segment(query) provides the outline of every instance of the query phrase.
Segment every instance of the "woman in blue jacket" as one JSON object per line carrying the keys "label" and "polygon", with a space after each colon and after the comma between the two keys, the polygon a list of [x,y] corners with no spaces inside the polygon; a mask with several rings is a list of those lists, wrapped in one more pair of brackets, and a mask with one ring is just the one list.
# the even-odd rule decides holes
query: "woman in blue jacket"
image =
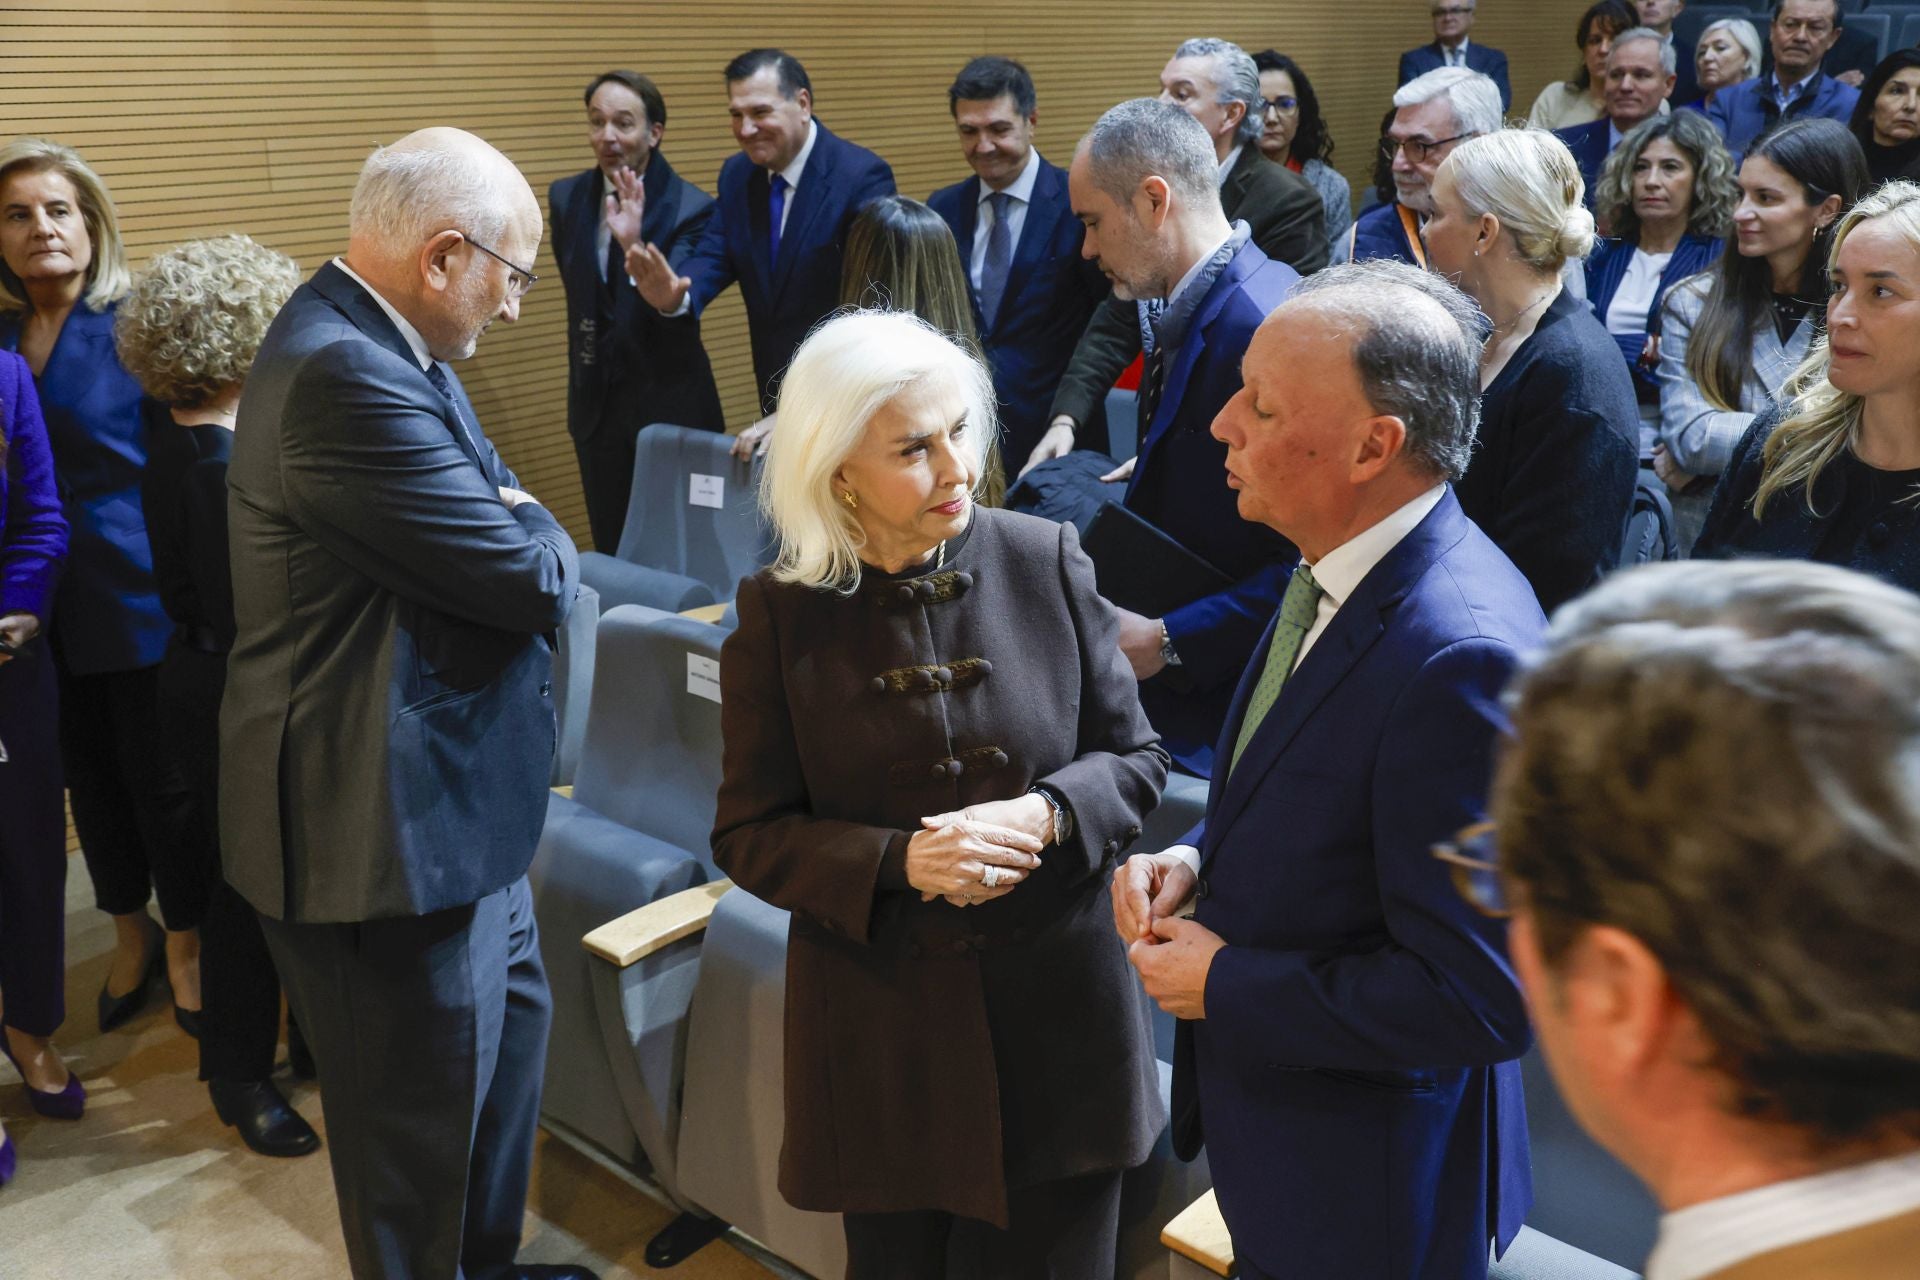
{"label": "woman in blue jacket", "polygon": [[[76,827],[100,908],[115,917],[117,948],[99,1003],[101,1028],[112,1029],[138,1012],[159,975],[169,977],[180,1025],[194,1033],[199,1005],[196,927],[205,904],[205,888],[175,853],[191,813],[186,788],[158,725],[157,672],[172,627],[158,597],[140,495],[146,452],[146,398],[116,357],[112,333],[115,303],[128,287],[129,275],[111,200],[99,178],[71,148],[42,139],[19,139],[0,148],[0,350],[18,352],[34,375],[54,460],[55,477],[70,533],[69,560],[56,597],[48,642],[60,696],[60,748]],[[147,915],[147,901],[157,893],[165,934]]]}

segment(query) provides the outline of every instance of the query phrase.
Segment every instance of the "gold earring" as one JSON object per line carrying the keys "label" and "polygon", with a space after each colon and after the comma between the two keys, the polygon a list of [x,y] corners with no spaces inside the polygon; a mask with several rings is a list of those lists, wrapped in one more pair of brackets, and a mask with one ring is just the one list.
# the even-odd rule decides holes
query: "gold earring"
{"label": "gold earring", "polygon": [[855,494],[850,489],[842,491],[841,498],[842,502],[846,505],[849,510],[857,510],[858,504]]}

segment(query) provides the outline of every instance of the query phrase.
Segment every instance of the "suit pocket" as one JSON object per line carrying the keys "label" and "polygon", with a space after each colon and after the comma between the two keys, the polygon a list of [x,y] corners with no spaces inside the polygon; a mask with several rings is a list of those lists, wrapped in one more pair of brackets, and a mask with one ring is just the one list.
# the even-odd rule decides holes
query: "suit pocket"
{"label": "suit pocket", "polygon": [[414,717],[473,697],[484,691],[484,686],[469,689],[454,688],[444,689],[419,700],[404,707],[398,714],[399,718]]}
{"label": "suit pocket", "polygon": [[1314,1074],[1357,1087],[1379,1091],[1403,1094],[1419,1094],[1431,1092],[1438,1086],[1434,1074],[1426,1071],[1378,1071],[1347,1069],[1313,1068]]}

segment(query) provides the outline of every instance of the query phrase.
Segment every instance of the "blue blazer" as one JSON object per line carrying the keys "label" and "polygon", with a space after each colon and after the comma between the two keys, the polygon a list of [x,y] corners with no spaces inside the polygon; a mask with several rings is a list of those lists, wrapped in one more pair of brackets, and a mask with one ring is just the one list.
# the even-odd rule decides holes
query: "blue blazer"
{"label": "blue blazer", "polygon": [[62,512],[48,439],[32,377],[25,360],[10,352],[0,352],[0,449],[5,455],[5,465],[0,467],[0,617],[16,613],[32,614],[46,626],[51,598],[68,545],[68,526]]}
{"label": "blue blazer", "polygon": [[[1707,108],[1707,116],[1722,135],[1737,165],[1747,147],[1783,117],[1761,77],[1756,77],[1719,90]],[[1786,118],[1825,117],[1847,125],[1859,98],[1859,90],[1818,72],[1785,113]]]}
{"label": "blue blazer", "polygon": [[845,238],[852,219],[870,200],[896,192],[891,167],[874,153],[837,137],[816,117],[817,139],[788,212],[777,262],[769,262],[770,176],[739,152],[721,166],[715,210],[683,272],[692,282],[689,297],[696,315],[727,287],[738,282],[746,305],[755,373],[766,413],[773,409],[777,379],[813,326],[840,306]]}
{"label": "blue blazer", "polygon": [[1182,665],[1142,684],[1142,702],[1169,752],[1183,767],[1204,777],[1212,765],[1213,747],[1233,689],[1261,633],[1277,608],[1287,571],[1297,559],[1297,550],[1267,526],[1243,520],[1225,474],[1226,446],[1209,433],[1213,420],[1242,384],[1240,364],[1255,329],[1300,279],[1290,266],[1270,259],[1250,241],[1231,260],[1196,308],[1181,347],[1173,355],[1158,408],[1144,435],[1124,503],[1235,581],[1227,591],[1201,597],[1166,614],[1163,620]]}
{"label": "blue blazer", "polygon": [[[173,627],[163,610],[154,579],[139,487],[147,456],[142,388],[119,363],[113,339],[114,306],[95,312],[82,301],[70,312],[36,385],[54,460],[56,481],[70,535],[69,559],[52,608],[59,625],[51,634],[66,670],[81,675],[140,669],[160,662]],[[23,315],[15,311],[0,316],[0,349],[18,352]]]}
{"label": "blue blazer", "polygon": [[1359,262],[1380,259],[1397,260],[1421,267],[1426,266],[1424,250],[1409,233],[1402,215],[1402,206],[1396,202],[1375,205],[1362,212],[1356,219],[1350,232],[1348,261]]}
{"label": "blue blazer", "polygon": [[1590,210],[1595,209],[1597,185],[1606,160],[1612,149],[1611,135],[1612,125],[1610,120],[1604,117],[1586,124],[1554,130],[1555,135],[1565,143],[1571,153],[1585,185],[1583,204]]}
{"label": "blue blazer", "polygon": [[[1637,249],[1637,243],[1612,237],[1599,239],[1584,265],[1588,301],[1595,316],[1604,328],[1608,312]],[[1720,257],[1724,246],[1723,239],[1684,234],[1662,274],[1649,314],[1645,334],[1659,335],[1662,310],[1667,293],[1674,284],[1708,268]],[[1658,403],[1659,384],[1656,366],[1650,367],[1641,363],[1644,338],[1614,335],[1635,381],[1636,396],[1644,402]]]}
{"label": "blue blazer", "polygon": [[[1489,76],[1498,87],[1503,111],[1511,110],[1512,100],[1507,57],[1502,51],[1488,47],[1469,39],[1466,60],[1468,69]],[[1403,53],[1399,61],[1398,84],[1404,85],[1418,76],[1448,65],[1438,40]]]}
{"label": "blue blazer", "polygon": [[[1229,778],[1213,777],[1205,820],[1187,839],[1202,851],[1195,919],[1227,940],[1207,975],[1204,1020],[1178,1023],[1172,1096],[1174,1149],[1190,1159],[1203,1143],[1236,1253],[1269,1274],[1380,1280],[1485,1280],[1490,1240],[1505,1249],[1532,1200],[1519,1058],[1531,1040],[1526,1009],[1505,952],[1505,930],[1466,904],[1429,847],[1483,817],[1495,744],[1507,726],[1499,695],[1521,656],[1540,642],[1546,624],[1527,581],[1463,513],[1452,492],[1366,576],[1301,661]],[[1248,669],[1220,737],[1220,755],[1229,754],[1259,671]]]}
{"label": "blue blazer", "polygon": [[[1018,470],[1046,430],[1052,399],[1093,313],[1108,291],[1108,283],[1095,265],[1082,258],[1083,229],[1069,206],[1066,170],[1041,160],[997,317],[988,326],[968,276],[976,323],[998,393],[1003,435],[1003,460],[1010,473]],[[964,271],[972,259],[981,188],[978,176],[933,192],[927,203],[952,229]]]}

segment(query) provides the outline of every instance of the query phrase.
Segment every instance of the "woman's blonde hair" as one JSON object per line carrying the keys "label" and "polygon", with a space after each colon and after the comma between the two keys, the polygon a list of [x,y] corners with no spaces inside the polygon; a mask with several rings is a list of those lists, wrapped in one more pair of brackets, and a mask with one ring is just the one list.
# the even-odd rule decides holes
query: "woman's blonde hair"
{"label": "woman's blonde hair", "polygon": [[[50,171],[59,173],[73,185],[92,248],[92,258],[86,272],[85,305],[98,313],[125,294],[130,284],[130,274],[113,202],[105,184],[74,149],[48,139],[18,138],[0,147],[0,187],[16,173],[27,174]],[[28,306],[24,285],[0,259],[0,311],[25,311]]]}
{"label": "woman's blonde hair", "polygon": [[1595,220],[1583,204],[1585,184],[1567,145],[1547,130],[1530,127],[1512,127],[1464,141],[1443,161],[1438,173],[1448,174],[1470,218],[1493,215],[1512,238],[1517,257],[1538,271],[1557,274],[1569,259],[1584,258],[1593,247]]}
{"label": "woman's blonde hair", "polygon": [[834,491],[832,475],[859,445],[872,415],[911,387],[941,375],[954,379],[966,404],[966,431],[958,445],[971,456],[977,489],[988,447],[995,435],[995,395],[987,368],[949,337],[915,315],[898,311],[848,310],[819,324],[798,350],[779,387],[778,428],[772,433],[760,491],[760,503],[778,538],[779,549],[771,570],[778,581],[849,594],[859,586],[864,535],[855,515]]}
{"label": "woman's blonde hair", "polygon": [[[1819,515],[1814,505],[1814,486],[1823,469],[1856,441],[1863,413],[1863,398],[1836,388],[1829,379],[1830,341],[1823,327],[1802,364],[1787,381],[1783,393],[1791,402],[1791,414],[1771,433],[1764,446],[1762,475],[1751,505],[1756,520],[1774,495],[1800,487],[1809,512]],[[1895,179],[1862,198],[1837,222],[1826,267],[1830,274],[1846,239],[1862,222],[1890,218],[1909,244],[1920,250],[1920,183]]]}
{"label": "woman's blonde hair", "polygon": [[197,408],[244,381],[260,344],[277,312],[300,282],[300,270],[294,260],[243,235],[235,234],[183,243],[153,258],[141,272],[115,315],[115,338],[122,364],[154,399],[174,407]]}

